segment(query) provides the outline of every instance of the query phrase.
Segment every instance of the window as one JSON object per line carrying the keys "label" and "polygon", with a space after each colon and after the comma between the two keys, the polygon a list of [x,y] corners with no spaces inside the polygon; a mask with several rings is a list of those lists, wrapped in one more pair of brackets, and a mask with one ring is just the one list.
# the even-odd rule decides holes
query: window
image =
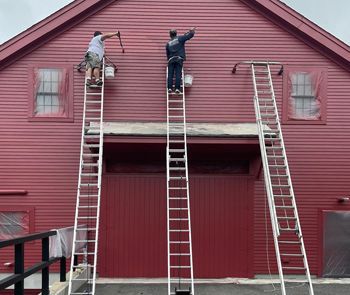
{"label": "window", "polygon": [[73,101],[70,84],[71,71],[67,68],[63,67],[36,67],[31,69],[31,75],[32,87],[30,87],[30,104],[29,117],[34,120],[44,121],[48,120],[59,121],[72,121],[73,118],[72,113]]}
{"label": "window", "polygon": [[25,235],[33,232],[34,218],[34,208],[30,208],[26,207],[26,208],[19,206],[20,208],[13,209],[13,207],[9,208],[0,207],[0,240],[4,240],[13,238]]}
{"label": "window", "polygon": [[323,211],[323,243],[322,247],[323,259],[322,276],[330,278],[339,278],[350,277],[350,211]]}
{"label": "window", "polygon": [[285,69],[284,90],[284,98],[283,103],[284,108],[283,119],[284,123],[307,123],[315,124],[325,123],[326,109],[326,100],[327,78],[326,70],[319,68],[306,69],[290,68]]}

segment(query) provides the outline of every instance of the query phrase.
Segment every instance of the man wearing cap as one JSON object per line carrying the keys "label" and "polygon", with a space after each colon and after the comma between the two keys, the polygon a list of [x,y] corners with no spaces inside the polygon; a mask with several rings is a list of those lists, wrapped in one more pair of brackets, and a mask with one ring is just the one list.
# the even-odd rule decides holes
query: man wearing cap
{"label": "man wearing cap", "polygon": [[172,93],[173,79],[175,73],[175,93],[180,95],[181,91],[180,88],[182,72],[183,62],[186,58],[185,49],[185,42],[189,40],[194,36],[195,32],[195,28],[191,28],[189,32],[181,36],[177,36],[177,30],[171,30],[169,32],[171,40],[167,42],[166,47],[166,51],[168,62],[168,78],[167,85],[168,93]]}
{"label": "man wearing cap", "polygon": [[95,78],[95,82],[97,86],[102,86],[103,82],[100,79],[100,70],[101,64],[104,54],[104,40],[105,40],[114,36],[119,36],[120,34],[118,30],[116,33],[110,33],[104,34],[100,31],[96,31],[93,38],[91,40],[87,51],[85,56],[86,66],[86,85],[91,87],[92,83],[92,74]]}

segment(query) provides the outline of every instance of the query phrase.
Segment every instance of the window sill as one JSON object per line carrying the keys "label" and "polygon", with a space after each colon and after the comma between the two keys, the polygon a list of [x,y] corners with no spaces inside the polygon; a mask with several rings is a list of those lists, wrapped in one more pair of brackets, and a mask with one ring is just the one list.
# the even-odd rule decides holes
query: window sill
{"label": "window sill", "polygon": [[31,122],[61,122],[70,123],[74,122],[74,120],[73,118],[65,117],[47,117],[41,116],[39,117],[28,117],[28,121]]}

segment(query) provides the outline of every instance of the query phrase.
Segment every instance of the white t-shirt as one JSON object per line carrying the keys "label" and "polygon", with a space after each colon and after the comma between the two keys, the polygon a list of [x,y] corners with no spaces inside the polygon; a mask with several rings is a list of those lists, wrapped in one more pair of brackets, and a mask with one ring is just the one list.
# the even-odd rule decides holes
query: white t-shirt
{"label": "white t-shirt", "polygon": [[104,55],[104,43],[101,39],[102,35],[98,35],[98,36],[92,38],[89,44],[89,46],[88,51],[96,53],[99,57],[101,61],[102,60]]}

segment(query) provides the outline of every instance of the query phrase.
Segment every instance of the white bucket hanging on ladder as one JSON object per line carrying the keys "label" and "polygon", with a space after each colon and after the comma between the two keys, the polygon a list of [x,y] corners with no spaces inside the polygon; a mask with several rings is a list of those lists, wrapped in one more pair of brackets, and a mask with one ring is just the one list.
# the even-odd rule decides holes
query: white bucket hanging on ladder
{"label": "white bucket hanging on ladder", "polygon": [[115,68],[112,66],[108,66],[108,64],[105,68],[105,78],[108,79],[113,79],[115,76]]}

